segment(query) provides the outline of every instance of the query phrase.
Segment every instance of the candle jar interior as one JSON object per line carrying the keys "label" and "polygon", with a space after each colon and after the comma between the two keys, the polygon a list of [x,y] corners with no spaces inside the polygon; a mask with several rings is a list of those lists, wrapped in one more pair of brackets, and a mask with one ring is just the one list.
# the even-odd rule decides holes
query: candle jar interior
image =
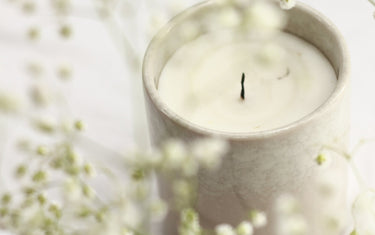
{"label": "candle jar interior", "polygon": [[[230,29],[218,23],[214,23],[220,21],[218,12],[222,11],[226,7],[213,2],[212,0],[198,5],[180,14],[170,21],[155,37],[149,47],[145,57],[144,66],[144,77],[152,77],[154,89],[158,89],[158,81],[163,68],[170,58],[180,47],[204,34],[217,30],[221,30]],[[344,45],[338,35],[340,35],[332,24],[324,20],[318,13],[311,9],[306,10],[306,6],[300,4],[290,10],[286,11],[288,19],[286,26],[283,30],[288,33],[295,35],[313,45],[321,51],[327,58],[330,62],[334,70],[339,81],[342,68],[346,68],[345,51]],[[190,30],[192,25],[199,28],[199,33],[186,36],[186,32]],[[235,9],[243,13],[246,9],[239,7]],[[237,28],[231,28],[233,31]]]}

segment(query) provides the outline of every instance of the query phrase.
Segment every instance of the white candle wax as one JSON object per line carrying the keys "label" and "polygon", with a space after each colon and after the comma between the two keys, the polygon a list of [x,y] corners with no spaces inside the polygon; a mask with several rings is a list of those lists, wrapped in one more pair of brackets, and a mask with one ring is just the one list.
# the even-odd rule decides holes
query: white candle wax
{"label": "white candle wax", "polygon": [[[234,37],[235,33],[217,32],[204,35],[178,49],[165,66],[159,79],[158,88],[161,97],[171,110],[186,120],[203,127],[215,130],[231,132],[250,132],[274,129],[289,124],[302,118],[315,110],[326,101],[335,87],[337,79],[334,70],[324,55],[312,45],[297,37],[287,33],[281,32],[266,43],[262,38],[252,36],[246,37]],[[241,99],[241,79],[243,72],[246,77],[244,84],[245,99]],[[271,56],[267,62],[267,52]]]}

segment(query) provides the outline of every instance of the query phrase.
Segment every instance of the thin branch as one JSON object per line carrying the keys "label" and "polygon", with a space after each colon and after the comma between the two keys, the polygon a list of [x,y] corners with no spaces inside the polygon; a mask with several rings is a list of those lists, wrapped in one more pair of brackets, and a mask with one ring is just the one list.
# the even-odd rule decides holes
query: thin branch
{"label": "thin branch", "polygon": [[375,0],[367,0],[374,6],[375,6]]}

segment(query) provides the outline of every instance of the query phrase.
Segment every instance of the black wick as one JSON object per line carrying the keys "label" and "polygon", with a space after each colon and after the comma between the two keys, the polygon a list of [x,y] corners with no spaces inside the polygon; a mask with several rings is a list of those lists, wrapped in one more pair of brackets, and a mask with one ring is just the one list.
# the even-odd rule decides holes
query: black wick
{"label": "black wick", "polygon": [[245,79],[245,75],[246,74],[242,73],[241,86],[241,94],[240,95],[242,100],[246,99],[245,98],[245,92],[244,85]]}

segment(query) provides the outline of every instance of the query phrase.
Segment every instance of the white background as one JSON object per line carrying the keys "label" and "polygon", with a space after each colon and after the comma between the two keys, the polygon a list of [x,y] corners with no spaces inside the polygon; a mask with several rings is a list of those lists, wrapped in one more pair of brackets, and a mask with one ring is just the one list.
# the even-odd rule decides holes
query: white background
{"label": "white background", "polygon": [[[24,70],[28,61],[36,61],[41,63],[45,68],[44,78],[46,82],[56,88],[63,89],[70,109],[65,111],[73,118],[84,119],[88,127],[86,135],[107,147],[122,152],[134,145],[135,141],[133,136],[134,110],[139,110],[132,106],[131,100],[133,89],[133,82],[141,82],[141,77],[133,77],[124,64],[123,57],[114,44],[107,30],[100,21],[90,16],[89,10],[85,10],[86,3],[82,0],[82,8],[68,21],[74,25],[74,35],[71,41],[61,41],[57,35],[58,23],[54,17],[49,14],[43,3],[39,4],[41,13],[36,16],[25,17],[15,5],[8,0],[0,0],[0,91],[7,90],[23,96],[30,85],[33,81]],[[323,13],[336,24],[346,40],[351,54],[352,66],[352,144],[363,138],[375,137],[375,21],[373,17],[374,8],[365,0],[303,0],[307,3]],[[18,159],[8,145],[9,139],[4,137],[6,133],[11,136],[29,136],[23,126],[7,121],[2,124],[0,143],[2,150],[0,170],[2,182],[0,186],[9,187],[12,183],[4,178],[6,171]],[[375,142],[367,145],[358,155],[356,160],[362,173],[371,186],[375,186],[375,178],[373,172],[375,168]],[[66,63],[71,65],[75,71],[71,82],[61,85],[55,85],[60,83],[55,75],[55,68]],[[41,41],[35,44],[28,42],[25,38],[25,32],[30,25],[38,25],[42,27],[42,34]],[[139,52],[144,50],[145,45],[141,43],[138,47]]]}

